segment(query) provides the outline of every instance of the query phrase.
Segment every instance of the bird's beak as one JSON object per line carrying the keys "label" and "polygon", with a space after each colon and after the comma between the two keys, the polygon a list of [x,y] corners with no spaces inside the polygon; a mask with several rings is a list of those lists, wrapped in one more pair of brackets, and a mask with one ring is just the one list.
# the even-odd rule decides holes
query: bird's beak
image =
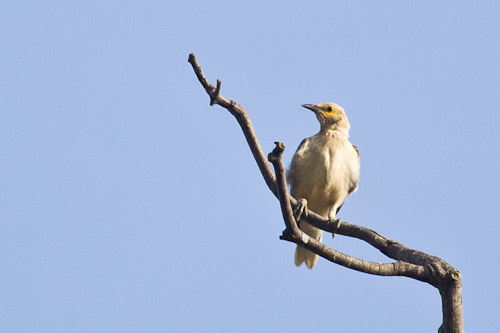
{"label": "bird's beak", "polygon": [[318,110],[317,106],[312,104],[302,104],[304,105],[300,105],[303,107],[309,109],[314,112],[317,112]]}

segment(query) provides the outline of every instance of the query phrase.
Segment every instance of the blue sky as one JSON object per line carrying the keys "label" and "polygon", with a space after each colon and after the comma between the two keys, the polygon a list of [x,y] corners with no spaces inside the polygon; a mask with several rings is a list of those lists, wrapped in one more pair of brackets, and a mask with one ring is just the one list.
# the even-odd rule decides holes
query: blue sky
{"label": "blue sky", "polygon": [[[213,1],[151,2],[107,1],[25,2],[11,1],[0,4],[0,155],[0,330],[7,332],[302,332],[436,332],[441,320],[440,296],[433,287],[407,278],[374,277],[351,271],[320,259],[313,271],[293,266],[294,245],[277,239],[284,228],[278,203],[266,187],[235,120],[222,107],[208,107],[209,100],[187,62],[188,53],[195,52],[210,82],[222,79],[222,94],[246,107],[266,154],[278,139],[286,145],[285,158],[287,164],[301,140],[318,132],[318,121],[300,104],[332,101],[344,106],[352,125],[351,139],[361,151],[361,178],[359,191],[348,199],[338,216],[346,221],[370,227],[388,237],[447,260],[463,273],[465,328],[471,332],[499,331],[498,204],[500,197],[499,148],[500,98],[500,4],[496,1],[319,1],[312,4],[284,1]],[[325,242],[334,248],[369,260],[388,261],[365,244],[350,239],[325,237]]]}

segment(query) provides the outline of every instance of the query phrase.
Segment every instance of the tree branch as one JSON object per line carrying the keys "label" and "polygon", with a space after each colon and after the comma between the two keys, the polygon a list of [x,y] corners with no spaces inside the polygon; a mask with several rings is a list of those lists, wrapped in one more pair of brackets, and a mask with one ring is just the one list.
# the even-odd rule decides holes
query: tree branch
{"label": "tree branch", "polygon": [[243,107],[232,100],[230,100],[220,94],[221,81],[217,79],[217,87],[215,87],[209,83],[197,61],[195,54],[191,53],[189,56],[188,61],[191,65],[200,82],[210,97],[210,106],[217,104],[228,110],[237,120],[243,132],[249,146],[267,185],[276,197],[275,186],[275,177],[269,165],[261,148],[247,113]]}
{"label": "tree branch", "polygon": [[268,187],[279,200],[286,228],[280,238],[297,244],[313,252],[330,261],[348,268],[373,275],[396,276],[404,276],[428,283],[437,288],[442,296],[443,321],[438,333],[463,333],[463,320],[461,278],[460,272],[442,259],[417,250],[411,249],[398,242],[387,239],[371,229],[349,223],[338,219],[331,221],[309,210],[306,215],[301,217],[312,225],[325,231],[359,239],[366,242],[388,257],[397,261],[390,263],[379,263],[363,260],[337,251],[313,239],[299,229],[292,210],[297,207],[297,200],[288,194],[286,182],[286,175],[282,155],[285,148],[282,143],[276,141],[276,147],[268,156],[268,160],[272,163],[276,173],[276,177],[268,163],[258,141],[247,113],[242,106],[228,99],[220,94],[221,81],[217,80],[217,87],[210,84],[203,73],[194,54],[190,54],[188,61],[191,65],[199,81],[202,85],[210,98],[210,105],[218,104],[229,111],[237,120],[242,130],[253,155]]}

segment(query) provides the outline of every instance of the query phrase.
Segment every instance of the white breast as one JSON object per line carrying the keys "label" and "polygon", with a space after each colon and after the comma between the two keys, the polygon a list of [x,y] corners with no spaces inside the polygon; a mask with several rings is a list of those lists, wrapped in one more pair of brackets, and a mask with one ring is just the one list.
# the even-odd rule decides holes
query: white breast
{"label": "white breast", "polygon": [[359,159],[356,151],[345,135],[339,133],[333,138],[318,134],[310,138],[309,143],[297,151],[292,162],[289,173],[289,181],[291,185],[292,195],[296,198],[305,198],[308,202],[309,208],[317,213],[330,218],[335,217],[335,213],[345,200],[349,194],[349,190],[354,188],[358,182],[359,178]]}

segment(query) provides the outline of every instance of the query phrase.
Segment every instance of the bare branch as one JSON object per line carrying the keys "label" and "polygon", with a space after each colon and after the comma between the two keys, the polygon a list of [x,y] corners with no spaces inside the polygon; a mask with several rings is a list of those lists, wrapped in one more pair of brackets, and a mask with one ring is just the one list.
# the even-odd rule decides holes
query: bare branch
{"label": "bare branch", "polygon": [[359,239],[364,241],[377,249],[386,256],[397,261],[402,261],[416,265],[424,266],[428,272],[429,276],[426,279],[420,278],[418,279],[436,286],[453,282],[459,271],[441,259],[423,252],[409,248],[397,241],[389,240],[375,231],[365,227],[352,224],[345,221],[336,220],[332,221],[324,218],[308,210],[307,216],[302,218],[307,219],[307,222],[325,231]]}
{"label": "bare branch", "polygon": [[228,110],[237,120],[243,132],[248,144],[269,189],[276,195],[275,184],[275,177],[268,163],[259,143],[247,113],[243,107],[232,100],[230,100],[220,94],[221,81],[217,79],[217,87],[215,87],[209,83],[197,61],[195,54],[191,53],[189,56],[188,61],[191,65],[200,82],[210,97],[210,105],[218,104]]}
{"label": "bare branch", "polygon": [[461,333],[464,331],[463,320],[462,288],[461,273],[457,273],[454,282],[448,285],[440,287],[439,291],[441,295],[443,316],[443,322],[437,333]]}
{"label": "bare branch", "polygon": [[247,113],[243,107],[220,94],[221,81],[217,80],[217,87],[209,83],[202,71],[194,54],[190,54],[188,61],[192,66],[196,76],[210,97],[210,105],[218,104],[229,111],[237,120],[244,134],[249,146],[268,187],[279,200],[286,228],[280,239],[289,241],[304,247],[330,261],[351,269],[370,274],[389,276],[404,276],[428,283],[439,289],[442,299],[443,321],[438,333],[463,333],[462,291],[461,286],[461,275],[458,270],[441,259],[421,251],[411,249],[398,242],[387,239],[371,229],[349,223],[338,219],[331,221],[309,210],[302,218],[312,225],[325,231],[359,239],[366,242],[388,257],[397,261],[392,263],[379,263],[363,260],[337,251],[313,239],[299,229],[291,208],[297,208],[298,201],[288,194],[285,171],[282,156],[285,146],[281,143],[276,141],[276,147],[267,157],[273,165],[276,173],[276,177],[267,161],[258,141]]}
{"label": "bare branch", "polygon": [[276,186],[277,196],[280,202],[282,213],[286,228],[284,233],[291,232],[292,236],[309,237],[307,234],[301,232],[295,220],[290,202],[290,197],[288,191],[286,187],[286,177],[285,170],[284,166],[282,162],[282,154],[285,148],[285,146],[281,142],[275,141],[276,146],[273,150],[268,156],[268,160],[272,163],[277,173]]}

